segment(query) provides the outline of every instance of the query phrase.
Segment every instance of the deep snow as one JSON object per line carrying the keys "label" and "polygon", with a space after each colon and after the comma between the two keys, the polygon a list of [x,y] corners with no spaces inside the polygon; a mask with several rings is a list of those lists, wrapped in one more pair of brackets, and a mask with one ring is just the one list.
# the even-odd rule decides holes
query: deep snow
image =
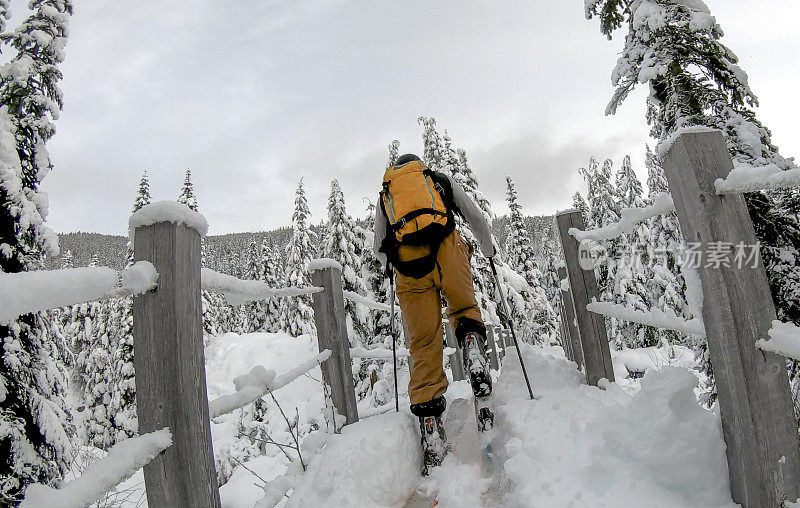
{"label": "deep snow", "polygon": [[[226,458],[242,452],[235,447],[239,410],[211,422],[216,461],[231,468],[228,481],[220,489],[223,507],[250,508],[266,494],[259,484],[290,474],[280,481],[292,486],[278,506],[401,506],[416,486],[438,492],[439,506],[556,506],[593,507],[634,505],[659,507],[702,506],[731,506],[724,446],[719,417],[697,405],[693,391],[697,384],[696,374],[681,366],[692,363],[683,349],[671,356],[658,349],[613,352],[619,383],[603,383],[603,388],[589,387],[574,363],[566,360],[560,348],[523,346],[523,353],[537,400],[529,400],[516,354],[506,354],[494,394],[497,428],[479,440],[466,382],[451,383],[447,396],[450,405],[445,415],[445,426],[455,451],[424,482],[420,476],[420,446],[416,419],[409,414],[407,398],[401,398],[401,413],[396,414],[392,403],[378,409],[385,412],[368,418],[365,404],[361,422],[344,428],[340,435],[327,435],[319,368],[274,393],[286,410],[300,414],[303,455],[310,464],[304,475],[295,460],[290,462],[276,447],[267,447],[264,456],[240,456],[247,469]],[[315,341],[309,337],[292,338],[282,334],[228,334],[212,338],[206,349],[209,398],[234,391],[234,379],[260,365],[281,375],[319,354]],[[287,443],[289,439],[285,424],[269,402],[269,430],[273,438]],[[141,471],[119,488],[143,489]],[[482,447],[491,446],[491,463],[481,462]],[[626,379],[627,371],[645,371],[643,379]],[[401,389],[408,376],[401,373]]]}

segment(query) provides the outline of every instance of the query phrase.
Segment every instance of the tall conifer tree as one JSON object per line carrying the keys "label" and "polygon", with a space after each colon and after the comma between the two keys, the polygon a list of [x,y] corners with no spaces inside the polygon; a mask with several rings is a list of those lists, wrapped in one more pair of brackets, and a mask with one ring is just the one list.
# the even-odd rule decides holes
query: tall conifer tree
{"label": "tall conifer tree", "polygon": [[[283,265],[279,252],[274,248],[265,236],[261,246],[260,280],[264,282],[271,287],[276,288],[282,285],[283,281]],[[261,309],[263,313],[263,330],[267,332],[274,333],[280,331],[280,299],[275,298],[271,298],[263,302]]]}
{"label": "tall conifer tree", "polygon": [[[64,102],[58,84],[62,76],[59,66],[63,61],[72,4],[70,0],[33,0],[27,4],[32,12],[18,28],[1,36],[3,42],[12,47],[15,54],[0,69],[0,154],[4,163],[0,165],[0,271],[15,273],[35,268],[40,262],[42,253],[58,255],[57,236],[46,226],[47,198],[38,188],[52,166],[45,145],[55,132],[53,121],[58,116]],[[70,437],[72,429],[64,398],[66,375],[58,364],[58,353],[46,336],[48,325],[45,312],[22,316],[9,324],[0,325],[0,378],[5,389],[0,399],[0,456],[0,504],[12,505],[19,501],[26,486],[33,481],[53,485],[65,470],[71,452]],[[7,18],[8,1],[0,4],[0,18]]]}
{"label": "tall conifer tree", "polygon": [[[362,295],[366,294],[366,288],[361,272],[361,261],[357,253],[357,241],[354,222],[346,212],[344,197],[338,182],[334,179],[331,185],[331,192],[328,204],[328,219],[323,250],[324,257],[334,259],[342,265],[342,283],[344,291],[349,291]],[[353,347],[369,343],[373,340],[370,322],[370,316],[368,310],[358,306],[350,300],[345,300],[345,308],[356,336],[351,342]]]}
{"label": "tall conifer tree", "polygon": [[[301,178],[296,191],[295,200],[295,209],[292,216],[292,236],[287,247],[287,263],[286,286],[291,287],[303,287],[311,285],[308,270],[308,264],[311,260],[313,255],[313,239],[317,236],[307,227],[310,214],[308,207],[302,180]],[[310,296],[305,295],[296,297],[281,299],[281,328],[294,337],[304,334],[313,333],[314,329],[313,313]]]}
{"label": "tall conifer tree", "polygon": [[[651,250],[649,230],[646,223],[639,223],[632,232],[621,237],[620,258],[615,279],[616,301],[630,308],[646,312],[651,308],[648,287],[652,278],[650,259]],[[620,208],[641,208],[647,205],[642,185],[632,168],[630,157],[625,155],[622,164],[615,177],[615,192],[618,199]],[[629,347],[646,347],[658,345],[662,336],[655,328],[628,321],[619,322],[620,339]]]}
{"label": "tall conifer tree", "polygon": [[542,275],[536,265],[536,258],[530,234],[525,224],[522,208],[518,201],[518,197],[515,184],[511,177],[507,175],[507,200],[510,211],[509,224],[509,232],[506,243],[506,251],[507,261],[511,269],[523,276],[528,286],[520,291],[524,302],[522,315],[514,316],[516,322],[521,325],[521,329],[530,334],[527,341],[534,342],[541,335],[553,336],[558,328],[556,315],[545,292],[542,288]]}
{"label": "tall conifer tree", "polygon": [[[136,401],[133,332],[133,297],[125,297],[109,301],[111,345],[113,349],[110,353],[113,369],[111,396],[111,403],[108,409],[108,413],[113,423],[114,429],[114,438],[116,442],[135,436],[138,432],[138,420],[136,410]],[[151,203],[152,199],[149,188],[149,181],[146,171],[142,176],[132,208],[132,214]],[[133,265],[133,246],[129,239],[127,247],[126,267]]]}

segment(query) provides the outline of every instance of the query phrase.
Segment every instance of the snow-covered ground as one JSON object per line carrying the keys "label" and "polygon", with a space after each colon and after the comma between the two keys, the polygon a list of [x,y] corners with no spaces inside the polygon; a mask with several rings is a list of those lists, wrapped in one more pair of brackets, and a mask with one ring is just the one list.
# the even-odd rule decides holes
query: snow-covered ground
{"label": "snow-covered ground", "polygon": [[[276,334],[257,333],[240,335],[229,333],[211,339],[205,348],[207,382],[209,399],[235,392],[233,379],[259,365],[275,371],[279,376],[318,354],[316,341],[307,336],[293,338],[284,333]],[[217,418],[211,423],[212,437],[218,472],[231,477],[220,489],[222,505],[229,508],[252,508],[253,504],[264,496],[264,491],[257,485],[283,474],[291,463],[275,445],[265,445],[263,455],[251,457],[255,450],[246,449],[238,438],[240,411]],[[296,409],[300,417],[300,432],[305,434],[317,427],[325,429],[323,414],[324,401],[322,388],[318,381],[322,375],[317,368],[274,393],[285,412],[293,417]],[[128,500],[120,505],[127,507],[143,507],[147,504],[143,496],[143,474],[141,470],[118,488]],[[269,434],[275,440],[284,443],[291,443],[286,424],[271,400],[268,405],[269,411]],[[252,472],[238,465],[237,459],[245,463]],[[291,449],[286,451],[297,460]]]}
{"label": "snow-covered ground", "polygon": [[[211,424],[217,467],[228,480],[220,489],[222,505],[231,508],[250,508],[266,494],[259,485],[285,475],[295,486],[278,506],[402,506],[415,486],[438,491],[439,506],[655,506],[731,506],[727,467],[719,417],[697,405],[693,391],[699,379],[685,367],[692,364],[691,352],[682,348],[615,351],[614,364],[619,383],[606,384],[601,388],[588,386],[575,364],[566,360],[560,348],[522,346],[537,401],[529,400],[516,353],[505,356],[495,393],[496,429],[482,441],[490,444],[492,463],[483,462],[467,382],[450,383],[445,425],[454,450],[441,467],[434,469],[431,478],[420,484],[420,443],[416,419],[408,412],[407,399],[399,414],[392,411],[365,418],[334,436],[325,434],[324,405],[318,368],[274,393],[284,409],[293,416],[297,407],[308,472],[301,473],[292,449],[293,464],[277,447],[268,445],[260,453],[245,449],[238,438],[240,411],[221,417]],[[206,349],[209,399],[234,391],[233,378],[261,364],[280,375],[318,354],[316,343],[309,337],[292,338],[282,334],[228,334],[211,339]],[[270,400],[268,429],[272,438],[288,444],[291,440],[283,420]],[[131,500],[126,506],[141,506],[142,471],[119,487]],[[646,372],[642,379],[628,378],[629,372]]]}
{"label": "snow-covered ground", "polygon": [[[693,392],[698,378],[686,369],[662,363],[659,370],[648,368],[638,391],[632,396],[615,384],[606,383],[603,388],[589,387],[573,362],[566,361],[560,348],[524,347],[524,355],[537,400],[529,400],[516,355],[507,355],[495,392],[496,426],[491,442],[493,457],[491,468],[481,467],[473,421],[468,420],[454,452],[424,485],[439,490],[439,506],[651,506],[656,507],[731,506],[725,450],[719,418],[698,405]],[[402,494],[408,491],[420,462],[409,449],[419,450],[411,416],[391,414],[361,422],[335,439],[336,446],[326,448],[301,488],[303,505],[327,499],[336,506],[402,506]],[[452,411],[465,411],[452,401],[468,395],[466,383],[455,383],[448,394]]]}
{"label": "snow-covered ground", "polygon": [[603,389],[586,385],[583,376],[562,355],[560,349],[524,347],[524,356],[538,400],[529,401],[516,355],[506,356],[496,391],[496,412],[501,445],[494,447],[504,453],[504,470],[513,485],[501,503],[510,506],[605,506],[694,507],[731,506],[725,449],[719,417],[698,405],[693,391],[698,377],[684,368],[669,366],[649,371],[641,381],[641,389],[631,397],[615,383],[606,384]]}

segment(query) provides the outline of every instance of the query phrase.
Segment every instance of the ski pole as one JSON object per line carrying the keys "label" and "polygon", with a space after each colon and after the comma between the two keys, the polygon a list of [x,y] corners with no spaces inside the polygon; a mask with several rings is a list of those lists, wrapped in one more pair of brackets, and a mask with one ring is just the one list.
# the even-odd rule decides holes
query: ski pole
{"label": "ski pole", "polygon": [[492,272],[500,295],[500,299],[502,303],[503,311],[506,317],[506,321],[511,333],[518,355],[527,387],[531,400],[534,400],[534,397],[531,386],[523,360],[513,325],[509,308],[500,281],[494,262],[493,257],[490,257],[489,260]]}
{"label": "ski pole", "polygon": [[393,367],[394,369],[394,384],[395,394],[396,412],[399,412],[399,397],[398,392],[397,369],[396,344],[397,337],[395,330],[395,300],[394,279],[393,268],[389,265],[388,275],[390,280],[390,289],[390,331],[392,338]]}

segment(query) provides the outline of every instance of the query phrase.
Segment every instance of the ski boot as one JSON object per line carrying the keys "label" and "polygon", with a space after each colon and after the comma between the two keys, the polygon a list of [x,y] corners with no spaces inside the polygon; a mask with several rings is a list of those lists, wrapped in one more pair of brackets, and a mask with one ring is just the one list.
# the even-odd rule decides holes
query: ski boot
{"label": "ski boot", "polygon": [[471,320],[461,320],[456,334],[461,337],[460,343],[462,352],[464,366],[469,374],[470,382],[474,394],[476,417],[480,432],[493,428],[494,416],[490,406],[490,396],[492,392],[492,381],[488,361],[484,351],[485,337],[483,326]]}
{"label": "ski boot", "polygon": [[449,450],[441,415],[446,407],[446,401],[442,395],[424,403],[412,404],[410,408],[412,413],[418,416],[420,422],[421,440],[423,456],[422,476],[428,476],[431,467],[440,466]]}

